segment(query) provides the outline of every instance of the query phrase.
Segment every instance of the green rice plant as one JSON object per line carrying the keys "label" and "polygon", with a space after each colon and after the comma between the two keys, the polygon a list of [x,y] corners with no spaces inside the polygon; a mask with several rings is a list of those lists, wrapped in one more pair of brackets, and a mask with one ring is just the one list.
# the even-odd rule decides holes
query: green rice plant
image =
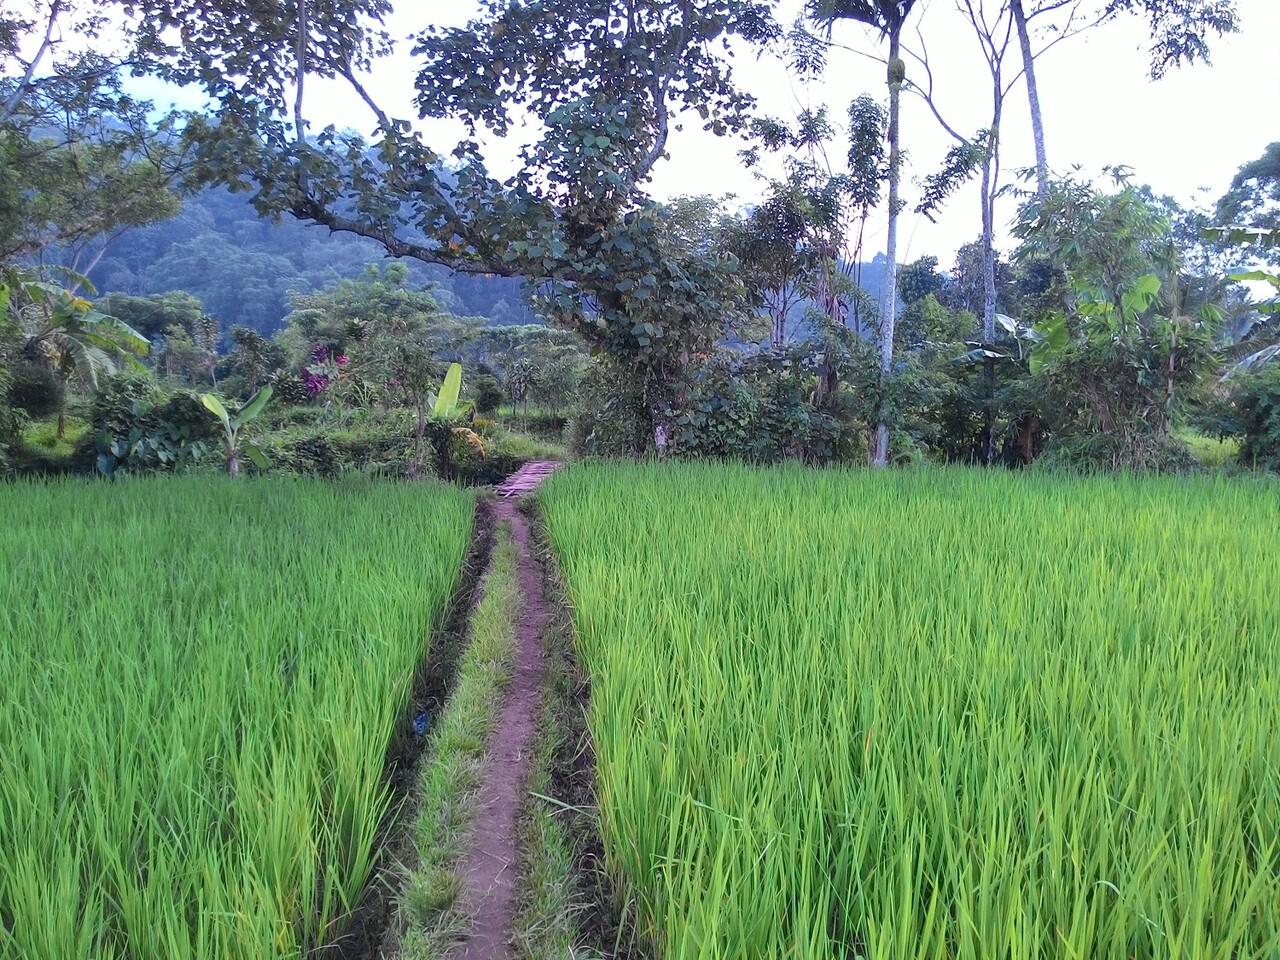
{"label": "green rice plant", "polygon": [[383,769],[430,636],[455,585],[469,537],[473,503],[465,493],[442,487],[270,480],[238,482],[207,476],[173,479],[0,485],[0,674],[6,682],[0,705],[0,956],[8,960],[210,960],[214,958],[297,958],[340,935],[376,865],[380,829],[391,802]]}
{"label": "green rice plant", "polygon": [[554,475],[541,494],[550,536],[568,582],[582,656],[593,677],[589,723],[597,756],[600,815],[607,856],[659,957],[673,958],[1276,958],[1280,948],[1280,486],[1257,479],[1069,477],[955,469],[881,473],[686,465],[584,465]]}

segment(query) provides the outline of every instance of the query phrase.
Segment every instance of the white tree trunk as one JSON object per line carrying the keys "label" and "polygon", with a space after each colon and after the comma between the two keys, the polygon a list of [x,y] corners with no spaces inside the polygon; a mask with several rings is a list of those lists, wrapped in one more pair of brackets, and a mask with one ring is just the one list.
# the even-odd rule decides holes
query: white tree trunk
{"label": "white tree trunk", "polygon": [[[900,101],[903,66],[900,57],[900,25],[895,25],[890,34],[888,77],[889,101],[888,137],[889,143],[888,208],[886,247],[886,270],[881,293],[880,342],[880,384],[882,397],[887,390],[892,371],[895,325],[896,321],[897,243],[901,167],[900,144]],[[888,464],[889,442],[889,427],[882,412],[876,430],[873,460],[874,467],[884,467]]]}
{"label": "white tree trunk", "polygon": [[1025,75],[1036,160],[1037,192],[1041,197],[1048,193],[1049,175],[1042,114],[1035,68],[1035,59],[1031,44],[1027,21],[1022,0],[1011,0],[1011,7],[1018,34]]}

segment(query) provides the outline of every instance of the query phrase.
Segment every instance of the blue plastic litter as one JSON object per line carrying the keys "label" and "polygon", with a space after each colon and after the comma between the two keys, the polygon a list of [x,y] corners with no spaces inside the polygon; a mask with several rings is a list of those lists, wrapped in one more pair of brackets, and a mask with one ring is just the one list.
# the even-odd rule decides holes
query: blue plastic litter
{"label": "blue plastic litter", "polygon": [[428,713],[424,712],[419,712],[414,717],[412,721],[412,728],[416,736],[424,736],[430,727],[430,717]]}

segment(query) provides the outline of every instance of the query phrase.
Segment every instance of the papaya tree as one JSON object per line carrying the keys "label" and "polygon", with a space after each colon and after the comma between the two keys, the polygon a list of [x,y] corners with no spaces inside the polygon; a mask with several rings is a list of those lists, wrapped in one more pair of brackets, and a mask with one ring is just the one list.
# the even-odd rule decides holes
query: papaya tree
{"label": "papaya tree", "polygon": [[[902,162],[901,135],[901,95],[906,77],[906,66],[902,56],[902,32],[917,0],[810,0],[807,13],[818,24],[829,31],[839,21],[849,21],[869,26],[878,31],[887,44],[886,75],[888,110],[886,133],[888,147],[887,186],[886,269],[881,291],[879,344],[880,348],[881,393],[886,393],[893,366],[894,327],[897,314],[897,233],[902,204],[900,199]],[[888,463],[889,425],[882,416],[877,426],[873,454],[873,465],[883,467]]]}

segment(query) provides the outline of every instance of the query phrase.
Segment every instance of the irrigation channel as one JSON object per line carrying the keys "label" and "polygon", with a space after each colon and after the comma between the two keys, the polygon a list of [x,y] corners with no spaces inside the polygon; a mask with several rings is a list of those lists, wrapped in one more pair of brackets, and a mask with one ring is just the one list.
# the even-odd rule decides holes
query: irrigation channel
{"label": "irrigation channel", "polygon": [[498,487],[498,498],[490,507],[493,522],[509,524],[511,539],[517,554],[520,612],[516,625],[513,670],[485,756],[468,843],[461,862],[458,907],[469,923],[463,939],[449,955],[450,960],[505,960],[513,955],[511,943],[517,903],[518,851],[517,825],[532,754],[545,670],[543,634],[549,615],[541,568],[533,553],[528,521],[518,508],[514,498],[533,492],[560,464],[553,462],[531,462]]}

